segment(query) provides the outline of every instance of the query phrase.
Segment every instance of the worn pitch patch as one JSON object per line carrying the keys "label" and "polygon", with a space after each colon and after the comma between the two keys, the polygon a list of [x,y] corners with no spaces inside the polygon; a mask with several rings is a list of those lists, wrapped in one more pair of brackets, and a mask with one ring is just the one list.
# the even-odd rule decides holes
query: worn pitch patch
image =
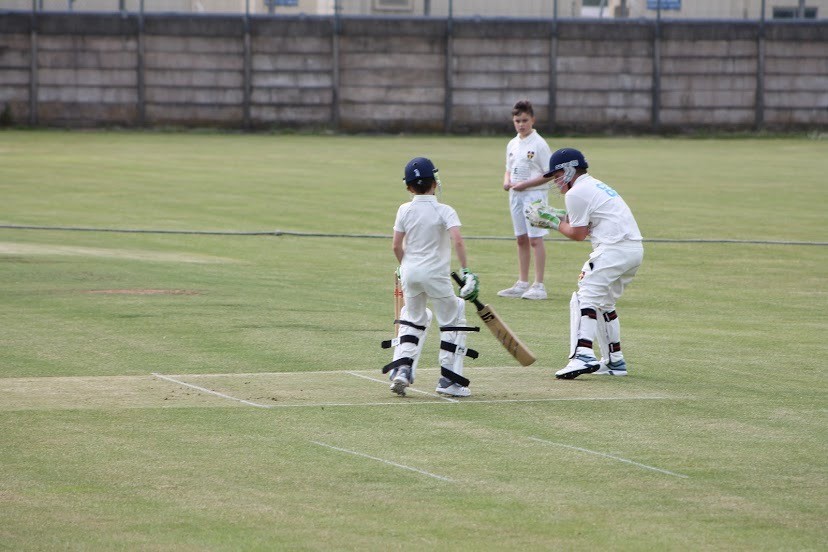
{"label": "worn pitch patch", "polygon": [[218,263],[231,263],[238,262],[233,259],[206,255],[198,255],[182,253],[171,253],[143,250],[112,249],[44,244],[28,244],[9,242],[0,242],[0,255],[46,255],[79,256],[113,258],[132,260],[211,264]]}
{"label": "worn pitch patch", "polygon": [[199,295],[202,293],[194,290],[178,289],[107,289],[103,290],[86,290],[85,293],[94,294],[101,294],[108,295],[112,294],[133,295]]}
{"label": "worn pitch patch", "polygon": [[[468,372],[472,379],[472,397],[453,399],[435,394],[435,386],[440,374],[439,369],[428,368],[419,370],[417,380],[407,397],[399,397],[389,392],[389,382],[378,370],[256,373],[188,374],[175,375],[158,373],[127,376],[103,376],[0,378],[0,411],[32,410],[157,408],[172,407],[293,408],[402,406],[431,405],[534,403],[550,403],[566,401],[631,401],[686,400],[660,388],[612,378],[579,378],[576,384],[556,380],[547,369],[500,367],[480,367]],[[530,386],[525,385],[527,379],[535,382]]]}

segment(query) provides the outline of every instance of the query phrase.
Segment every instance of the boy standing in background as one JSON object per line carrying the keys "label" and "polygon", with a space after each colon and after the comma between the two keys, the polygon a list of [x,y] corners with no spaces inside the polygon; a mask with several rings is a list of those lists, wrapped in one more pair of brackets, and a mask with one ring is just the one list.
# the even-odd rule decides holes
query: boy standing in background
{"label": "boy standing in background", "polygon": [[[508,144],[506,150],[506,170],[503,182],[503,189],[509,193],[509,203],[518,252],[519,274],[517,282],[511,287],[498,292],[498,296],[538,300],[547,299],[547,293],[543,284],[546,258],[544,236],[548,234],[548,230],[531,226],[527,221],[525,211],[530,204],[538,200],[547,203],[550,178],[544,177],[547,161],[551,155],[551,151],[547,143],[534,128],[535,118],[532,103],[526,99],[516,102],[512,110],[512,120],[517,134]],[[530,287],[529,280],[529,269],[532,251],[535,257],[534,270],[534,281]]]}

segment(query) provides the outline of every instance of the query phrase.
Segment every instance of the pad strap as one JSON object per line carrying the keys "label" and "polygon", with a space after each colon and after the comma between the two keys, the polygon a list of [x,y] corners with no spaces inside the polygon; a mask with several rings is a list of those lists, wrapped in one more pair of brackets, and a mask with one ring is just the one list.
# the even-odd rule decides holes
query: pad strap
{"label": "pad strap", "polygon": [[460,352],[456,344],[441,340],[440,347],[443,350],[453,353],[459,353],[474,359],[478,358],[479,354],[476,350],[468,348],[460,348]]}
{"label": "pad strap", "polygon": [[450,331],[471,332],[479,332],[481,328],[477,327],[453,326],[441,326],[440,331],[446,332]]}
{"label": "pad strap", "polygon": [[470,380],[444,367],[441,367],[441,376],[445,377],[454,383],[459,385],[463,387],[468,387]]}
{"label": "pad strap", "polygon": [[422,331],[426,330],[426,326],[417,325],[411,322],[405,320],[401,320],[397,319],[399,320],[394,320],[394,323],[397,324],[408,326],[416,329]]}
{"label": "pad strap", "polygon": [[392,370],[401,366],[413,366],[414,359],[407,357],[402,357],[388,364],[382,368],[382,373],[385,374]]}
{"label": "pad strap", "polygon": [[400,345],[402,343],[412,343],[416,345],[419,343],[419,339],[416,335],[408,334],[390,340],[382,341],[381,344],[381,348],[386,349]]}

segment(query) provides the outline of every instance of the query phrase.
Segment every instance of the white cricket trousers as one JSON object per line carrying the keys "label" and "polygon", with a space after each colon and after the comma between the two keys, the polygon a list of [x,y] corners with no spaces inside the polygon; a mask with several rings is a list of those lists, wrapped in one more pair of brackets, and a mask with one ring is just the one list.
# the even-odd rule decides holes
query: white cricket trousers
{"label": "white cricket trousers", "polygon": [[608,313],[615,309],[616,302],[623,292],[625,288],[634,278],[643,260],[643,244],[639,241],[625,241],[618,244],[600,246],[592,252],[582,271],[578,285],[578,297],[581,308],[592,307]]}

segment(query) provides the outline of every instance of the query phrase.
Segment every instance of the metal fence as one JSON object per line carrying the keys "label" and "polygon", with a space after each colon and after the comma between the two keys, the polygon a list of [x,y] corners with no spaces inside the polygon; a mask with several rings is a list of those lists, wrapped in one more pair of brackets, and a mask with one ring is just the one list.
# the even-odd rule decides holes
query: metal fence
{"label": "metal fence", "polygon": [[828,0],[692,0],[513,0],[506,2],[499,0],[4,0],[0,5],[0,10],[42,12],[100,12],[221,14],[329,16],[333,15],[396,16],[451,18],[459,17],[548,19],[569,18],[602,19],[662,19],[757,20],[823,19],[828,17]]}

